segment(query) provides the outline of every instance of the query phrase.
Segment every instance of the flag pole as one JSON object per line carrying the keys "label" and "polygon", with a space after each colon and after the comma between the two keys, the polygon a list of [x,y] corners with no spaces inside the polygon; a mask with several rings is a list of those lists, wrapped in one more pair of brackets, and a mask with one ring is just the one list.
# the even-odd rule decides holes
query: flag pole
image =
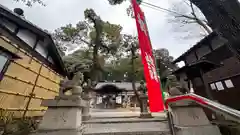
{"label": "flag pole", "polygon": [[[144,65],[144,69],[146,69],[151,70],[148,68],[152,68],[151,71],[146,71],[145,76],[149,84],[147,84],[147,87],[149,87],[149,90],[148,90],[152,96],[151,105],[152,103],[152,111],[156,111],[165,110],[164,99],[163,100],[164,95],[162,90],[161,89],[161,82],[160,78],[159,73],[156,67],[156,61],[154,53],[153,55],[153,50],[152,45],[150,39],[148,28],[146,22],[144,13],[142,12],[138,2],[136,1],[138,0],[131,0],[132,5],[134,9],[134,11],[139,37],[139,41],[141,45],[141,51],[146,53],[147,54],[142,54],[142,60]],[[146,65],[146,62],[150,61],[143,57],[149,57],[148,54],[151,54],[151,59],[153,60],[152,67],[149,67],[149,65]],[[153,77],[151,75],[151,80],[148,75],[151,72],[155,72],[154,74],[159,76],[153,80],[152,81]],[[154,95],[154,88],[155,90],[155,98]],[[144,46],[146,46],[146,49],[144,49]],[[140,17],[141,14],[142,20]],[[138,21],[137,19],[138,16]],[[157,104],[160,103],[162,104]],[[153,67],[154,65],[154,69]],[[158,95],[158,99],[157,97]],[[154,107],[155,105],[155,109]]]}
{"label": "flag pole", "polygon": [[[152,44],[150,38],[148,27],[146,22],[146,18],[144,12],[142,12],[144,16],[144,22],[146,27],[148,39],[150,43],[151,49],[153,56],[154,61],[156,70],[157,70],[158,77],[159,83],[160,81],[160,86],[159,86],[161,90],[162,94],[162,99],[164,104],[165,103],[165,99],[164,101],[165,97],[162,87],[160,76],[160,72],[158,67],[157,66],[157,62],[155,56],[154,52],[153,54],[153,49]],[[133,1],[131,0],[131,4],[133,5]],[[139,4],[138,1],[137,3]],[[164,109],[165,111],[165,106]]]}
{"label": "flag pole", "polygon": [[[159,77],[158,77],[160,84],[160,86],[159,86],[161,90],[162,94],[162,99],[165,104],[165,100],[163,99],[165,99],[165,95],[164,95],[161,82],[160,75],[160,71],[158,67],[157,66],[157,61],[155,56],[157,55],[153,52],[153,49],[150,37],[147,24],[146,22],[146,18],[144,13],[143,11],[144,17],[144,21],[146,26],[148,37],[151,47],[152,52],[154,59],[155,65],[157,72],[157,73]],[[165,111],[165,108],[164,109]]]}

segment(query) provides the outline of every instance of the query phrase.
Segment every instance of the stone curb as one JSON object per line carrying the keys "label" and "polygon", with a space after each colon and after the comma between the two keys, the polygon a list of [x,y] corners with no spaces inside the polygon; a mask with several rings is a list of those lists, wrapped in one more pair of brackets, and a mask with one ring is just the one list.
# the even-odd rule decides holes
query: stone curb
{"label": "stone curb", "polygon": [[132,131],[134,132],[117,132],[103,133],[83,133],[83,135],[170,135],[172,134],[168,131],[152,131],[140,132],[136,132]]}

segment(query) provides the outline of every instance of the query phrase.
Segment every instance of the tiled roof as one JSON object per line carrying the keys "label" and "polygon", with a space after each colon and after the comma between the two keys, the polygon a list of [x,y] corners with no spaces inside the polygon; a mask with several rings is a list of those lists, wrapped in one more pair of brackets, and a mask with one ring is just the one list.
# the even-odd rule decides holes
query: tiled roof
{"label": "tiled roof", "polygon": [[213,32],[211,33],[202,39],[193,46],[180,56],[173,61],[173,63],[176,63],[182,61],[186,55],[193,51],[194,49],[198,48],[206,42],[212,39],[216,36],[217,36],[217,33],[215,32]]}
{"label": "tiled roof", "polygon": [[[120,89],[131,90],[133,90],[132,85],[132,83],[130,82],[99,82],[95,87],[95,89],[101,89],[103,86],[108,85],[114,85]],[[141,83],[137,82],[135,84],[137,89],[140,85],[140,84]]]}

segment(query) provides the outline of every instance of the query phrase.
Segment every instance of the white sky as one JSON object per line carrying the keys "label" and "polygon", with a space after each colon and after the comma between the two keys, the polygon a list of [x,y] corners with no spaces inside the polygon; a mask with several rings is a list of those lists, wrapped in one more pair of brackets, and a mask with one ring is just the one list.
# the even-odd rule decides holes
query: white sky
{"label": "white sky", "polygon": [[[108,21],[112,23],[119,24],[123,27],[123,33],[137,35],[135,21],[131,18],[127,16],[126,9],[130,3],[127,1],[120,5],[114,6],[109,5],[107,0],[43,0],[46,5],[45,7],[36,4],[32,7],[28,7],[21,3],[22,2],[17,3],[13,0],[1,0],[0,4],[5,6],[12,10],[17,7],[24,9],[25,18],[42,28],[52,32],[55,29],[70,23],[75,24],[79,21],[84,20],[84,15],[83,13],[86,8],[93,8],[97,14],[101,16],[104,21]],[[177,33],[174,33],[172,29],[171,30],[172,24],[167,22],[167,18],[168,14],[160,11],[149,8],[150,7],[141,6],[145,14],[152,44],[154,48],[167,48],[172,56],[176,58],[192,46],[199,39],[190,40],[186,40],[180,39],[176,37]],[[165,8],[168,8],[173,0],[144,0],[144,2],[148,2]]]}

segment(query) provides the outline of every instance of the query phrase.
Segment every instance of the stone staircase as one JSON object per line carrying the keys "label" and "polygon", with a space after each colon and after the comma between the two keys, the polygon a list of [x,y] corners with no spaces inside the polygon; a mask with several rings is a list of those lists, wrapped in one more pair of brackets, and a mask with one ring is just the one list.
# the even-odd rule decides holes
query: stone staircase
{"label": "stone staircase", "polygon": [[142,119],[132,116],[134,117],[117,117],[105,118],[107,117],[96,118],[96,117],[87,121],[83,122],[84,126],[83,134],[86,135],[135,135],[170,135],[170,132],[168,127],[168,123],[165,119],[157,117],[148,119]]}

